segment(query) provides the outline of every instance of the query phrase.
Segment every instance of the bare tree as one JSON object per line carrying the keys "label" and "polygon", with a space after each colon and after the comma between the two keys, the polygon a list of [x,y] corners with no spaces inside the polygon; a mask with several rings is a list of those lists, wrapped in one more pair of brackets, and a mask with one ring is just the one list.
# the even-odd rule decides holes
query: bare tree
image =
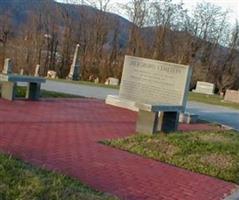
{"label": "bare tree", "polygon": [[147,7],[148,0],[132,0],[125,5],[123,5],[123,7],[126,11],[127,14],[129,18],[132,23],[129,32],[129,37],[128,44],[127,53],[132,55],[143,56],[143,49],[144,43],[143,38],[141,34],[141,28],[145,25],[147,18],[148,14],[147,11],[148,5]]}
{"label": "bare tree", "polygon": [[0,15],[0,45],[2,44],[2,48],[0,47],[0,54],[1,52],[0,61],[0,66],[4,65],[3,64],[6,53],[7,46],[10,34],[12,31],[12,24],[11,15],[8,11]]}
{"label": "bare tree", "polygon": [[[155,28],[155,38],[153,56],[156,59],[165,60],[165,51],[164,46],[165,48],[166,37],[171,34],[167,33],[171,30],[176,30],[180,28],[179,23],[183,11],[182,4],[176,4],[172,3],[172,0],[159,0],[161,1],[156,1],[152,3],[151,16],[153,24]],[[169,41],[173,41],[170,38]]]}
{"label": "bare tree", "polygon": [[237,21],[234,28],[233,33],[232,31],[231,41],[229,45],[229,50],[225,58],[223,65],[218,69],[213,72],[216,74],[216,80],[217,86],[220,92],[224,92],[225,94],[226,89],[231,88],[238,87],[239,73],[238,61],[239,61],[238,56],[239,58],[239,26],[238,21]]}

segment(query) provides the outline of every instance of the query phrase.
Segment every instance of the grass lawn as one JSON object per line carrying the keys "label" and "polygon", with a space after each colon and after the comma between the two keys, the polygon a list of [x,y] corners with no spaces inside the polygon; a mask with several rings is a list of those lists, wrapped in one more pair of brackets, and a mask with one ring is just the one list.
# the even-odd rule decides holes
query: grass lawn
{"label": "grass lawn", "polygon": [[170,164],[196,172],[212,176],[239,184],[239,133],[232,131],[222,131],[218,132],[200,132],[178,133],[174,133],[166,135],[162,134],[151,136],[139,134],[122,139],[103,141],[104,144],[127,151]]}
{"label": "grass lawn", "polygon": [[94,190],[74,179],[55,172],[49,172],[49,171],[34,167],[21,161],[5,155],[0,154],[0,199],[3,200],[54,200],[117,200],[113,197]]}
{"label": "grass lawn", "polygon": [[[218,95],[208,95],[197,93],[190,92],[188,100],[193,101],[201,102],[209,104],[218,105],[232,108],[239,109],[239,104],[228,102],[224,102],[223,98]],[[63,79],[48,79],[51,80],[61,82],[77,84],[89,85],[90,86],[97,87],[101,87],[115,89],[119,89],[119,86],[113,86],[105,85],[100,83],[96,84],[92,82],[86,81],[75,81]]]}
{"label": "grass lawn", "polygon": [[188,100],[191,101],[196,101],[205,103],[210,104],[222,106],[227,107],[236,108],[234,109],[239,109],[239,104],[235,103],[227,102],[224,101],[223,98],[218,95],[208,95],[196,93],[190,92]]}
{"label": "grass lawn", "polygon": [[101,87],[115,89],[119,89],[119,86],[106,85],[102,83],[96,83],[88,81],[75,81],[63,79],[47,79],[50,80],[61,82],[69,83],[78,84],[87,85],[95,87]]}
{"label": "grass lawn", "polygon": [[[73,95],[67,94],[56,92],[41,90],[41,97],[46,98],[77,98],[77,97],[79,98],[80,96]],[[26,87],[22,86],[18,86],[17,89],[16,96],[19,97],[25,97],[26,93]]]}

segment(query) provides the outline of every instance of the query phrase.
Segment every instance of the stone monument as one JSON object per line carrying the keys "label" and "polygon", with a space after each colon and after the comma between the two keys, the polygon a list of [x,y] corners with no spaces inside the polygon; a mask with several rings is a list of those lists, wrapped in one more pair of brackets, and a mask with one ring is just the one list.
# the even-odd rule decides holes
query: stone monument
{"label": "stone monument", "polygon": [[109,95],[106,99],[107,104],[129,109],[135,111],[139,111],[136,129],[137,132],[144,132],[155,133],[157,130],[170,131],[177,129],[178,120],[179,116],[179,112],[184,112],[190,84],[192,70],[189,66],[141,58],[126,56],[125,59],[119,94],[119,96]]}
{"label": "stone monument", "polygon": [[20,75],[24,75],[24,70],[25,69],[21,68],[20,73]]}
{"label": "stone monument", "polygon": [[6,58],[4,62],[4,67],[2,73],[3,74],[11,74],[12,73],[12,69],[13,67],[12,62],[10,58]]}
{"label": "stone monument", "polygon": [[110,77],[106,79],[105,84],[105,85],[118,86],[119,84],[119,79],[112,77]]}
{"label": "stone monument", "polygon": [[34,76],[37,77],[41,76],[40,75],[40,66],[41,65],[37,64],[35,70]]}
{"label": "stone monument", "polygon": [[52,70],[48,70],[47,74],[47,78],[56,79],[57,77],[57,72]]}
{"label": "stone monument", "polygon": [[79,53],[79,46],[81,45],[77,44],[76,47],[73,60],[70,70],[70,71],[67,78],[71,80],[80,80],[80,68]]}
{"label": "stone monument", "polygon": [[193,92],[198,93],[212,95],[214,95],[215,87],[216,86],[212,83],[205,82],[199,81],[198,80],[196,87],[195,91],[194,89]]}

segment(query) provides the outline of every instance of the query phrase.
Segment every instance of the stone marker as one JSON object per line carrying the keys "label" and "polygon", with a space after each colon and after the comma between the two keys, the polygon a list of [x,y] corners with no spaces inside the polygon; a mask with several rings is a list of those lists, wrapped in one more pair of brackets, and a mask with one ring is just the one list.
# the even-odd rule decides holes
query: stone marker
{"label": "stone marker", "polygon": [[95,80],[94,78],[94,83],[97,84],[99,83],[99,79],[98,76]]}
{"label": "stone marker", "polygon": [[57,75],[56,71],[50,70],[48,70],[47,74],[47,78],[52,78],[53,79],[57,78]]}
{"label": "stone marker", "polygon": [[112,77],[110,77],[106,79],[105,84],[106,85],[118,86],[119,84],[119,79]]}
{"label": "stone marker", "polygon": [[206,94],[210,95],[214,95],[215,87],[216,86],[212,83],[205,82],[199,81],[198,80],[196,87],[195,91],[194,89],[193,92],[198,93]]}
{"label": "stone marker", "polygon": [[80,68],[79,53],[79,46],[81,45],[77,44],[76,47],[73,60],[70,70],[68,77],[68,79],[73,80],[80,80]]}
{"label": "stone marker", "polygon": [[37,64],[35,70],[34,76],[37,77],[41,76],[40,75],[40,66],[41,65]]}
{"label": "stone marker", "polygon": [[4,67],[2,73],[3,74],[8,74],[12,73],[12,69],[13,67],[12,62],[10,58],[6,58],[4,62]]}
{"label": "stone marker", "polygon": [[24,75],[24,70],[25,69],[21,68],[20,73],[20,75]]}
{"label": "stone marker", "polygon": [[[185,109],[191,75],[191,68],[188,66],[164,62],[148,59],[126,56],[125,59],[119,94],[119,96],[108,95],[105,103],[137,111],[139,111],[136,129],[137,132],[143,132],[154,133],[158,130],[169,131],[174,130],[177,128],[179,113],[184,111]],[[163,112],[159,115],[159,111]]]}
{"label": "stone marker", "polygon": [[224,100],[227,101],[235,103],[239,103],[239,91],[235,90],[226,90],[226,94],[225,95]]}

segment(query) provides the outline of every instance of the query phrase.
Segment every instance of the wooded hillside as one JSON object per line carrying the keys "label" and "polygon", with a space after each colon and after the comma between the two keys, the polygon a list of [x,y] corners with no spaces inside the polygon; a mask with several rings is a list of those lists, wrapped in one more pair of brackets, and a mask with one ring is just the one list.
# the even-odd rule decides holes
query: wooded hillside
{"label": "wooded hillside", "polygon": [[0,0],[0,59],[2,67],[4,57],[9,57],[13,59],[16,72],[20,72],[21,67],[28,74],[33,74],[36,64],[40,64],[42,68],[41,74],[45,76],[48,70],[56,70],[59,77],[65,78],[68,74],[75,46],[80,43],[81,75],[83,80],[93,79],[98,77],[102,83],[107,77],[112,76],[121,78],[123,59],[125,54],[184,64],[190,64],[193,68],[193,79],[190,87],[194,87],[197,80],[215,83],[218,90],[223,91],[228,88],[239,89],[239,26],[236,21],[231,29],[232,22],[227,21],[228,12],[217,6],[206,3],[199,4],[191,14],[183,8],[183,4],[175,4],[170,0],[160,0],[151,4],[145,0],[132,0],[126,5],[119,6],[128,14],[130,21],[110,12],[108,6],[109,0],[100,0],[88,3],[88,5],[64,4],[58,3],[52,0],[8,0],[10,1]]}

